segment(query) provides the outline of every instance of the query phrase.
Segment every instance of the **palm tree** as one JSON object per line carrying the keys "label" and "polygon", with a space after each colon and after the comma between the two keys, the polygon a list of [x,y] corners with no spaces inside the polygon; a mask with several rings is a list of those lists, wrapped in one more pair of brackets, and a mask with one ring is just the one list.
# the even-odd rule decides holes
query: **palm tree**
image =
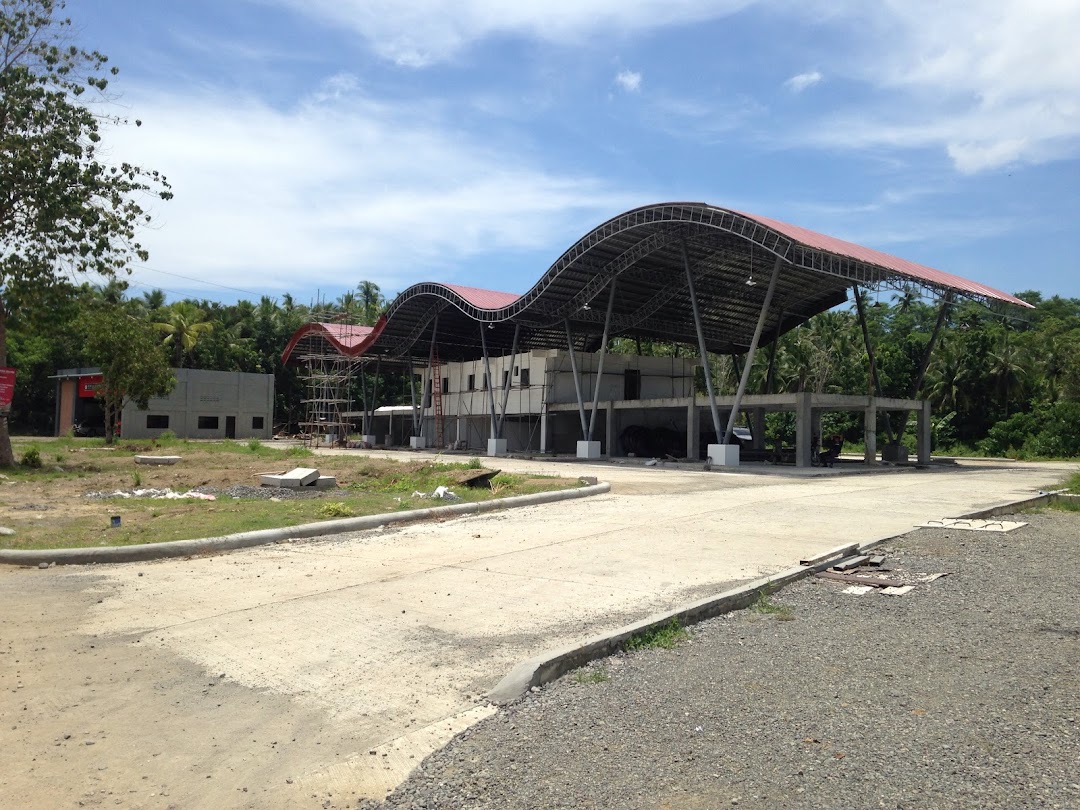
{"label": "palm tree", "polygon": [[356,285],[361,305],[361,323],[365,325],[374,325],[382,313],[386,305],[386,301],[382,294],[379,286],[373,282],[365,280]]}
{"label": "palm tree", "polygon": [[179,368],[183,367],[184,357],[192,352],[202,335],[210,333],[215,326],[206,320],[206,312],[190,301],[180,301],[167,308],[164,312],[166,320],[154,323],[154,327],[165,335],[164,344],[171,347],[173,352],[174,365]]}

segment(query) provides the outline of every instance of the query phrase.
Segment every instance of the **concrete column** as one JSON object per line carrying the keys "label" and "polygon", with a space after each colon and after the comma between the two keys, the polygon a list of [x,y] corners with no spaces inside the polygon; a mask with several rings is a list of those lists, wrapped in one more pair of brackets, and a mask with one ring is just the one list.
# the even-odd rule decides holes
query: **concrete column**
{"label": "concrete column", "polygon": [[761,450],[765,449],[765,440],[766,422],[765,418],[766,412],[764,408],[756,408],[753,414],[753,429],[752,427],[753,439],[752,446],[756,449]]}
{"label": "concrete column", "polygon": [[864,425],[864,440],[865,446],[864,461],[868,464],[875,464],[877,455],[876,440],[876,425],[877,415],[876,398],[870,396],[869,404],[865,410]]}
{"label": "concrete column", "polygon": [[812,418],[811,395],[808,391],[797,394],[796,407],[796,467],[811,467],[811,442]]}
{"label": "concrete column", "polygon": [[917,423],[917,429],[918,437],[917,441],[918,451],[917,449],[918,461],[921,465],[930,463],[931,457],[931,406],[929,400],[923,400],[918,412]]}
{"label": "concrete column", "polygon": [[700,431],[700,413],[694,397],[691,397],[687,408],[686,457],[695,460],[699,459]]}
{"label": "concrete column", "polygon": [[540,436],[539,440],[540,444],[539,451],[542,454],[547,452],[548,422],[548,415],[547,404],[541,406],[540,421]]}
{"label": "concrete column", "polygon": [[812,409],[811,416],[811,439],[816,435],[818,444],[815,446],[811,440],[811,459],[816,454],[824,443],[824,437],[821,429],[822,413],[821,409]]}
{"label": "concrete column", "polygon": [[605,446],[606,452],[609,458],[614,457],[615,447],[615,437],[614,433],[615,421],[615,409],[612,401],[608,401],[606,405],[606,431]]}

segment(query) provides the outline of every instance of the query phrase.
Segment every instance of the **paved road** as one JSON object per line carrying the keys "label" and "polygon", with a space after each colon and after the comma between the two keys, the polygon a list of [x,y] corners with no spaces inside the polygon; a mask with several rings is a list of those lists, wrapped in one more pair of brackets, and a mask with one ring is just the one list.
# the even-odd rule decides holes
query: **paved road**
{"label": "paved road", "polygon": [[849,541],[869,541],[903,532],[914,523],[1024,497],[1055,482],[1076,466],[983,464],[928,471],[802,476],[705,473],[695,470],[505,460],[502,468],[596,475],[613,483],[612,494],[587,500],[207,557],[130,565],[0,571],[0,745],[19,762],[0,773],[0,806],[32,795],[30,805],[191,806],[346,806],[362,795],[382,795],[451,735],[493,712],[482,697],[514,664],[533,654],[790,566],[802,556]]}

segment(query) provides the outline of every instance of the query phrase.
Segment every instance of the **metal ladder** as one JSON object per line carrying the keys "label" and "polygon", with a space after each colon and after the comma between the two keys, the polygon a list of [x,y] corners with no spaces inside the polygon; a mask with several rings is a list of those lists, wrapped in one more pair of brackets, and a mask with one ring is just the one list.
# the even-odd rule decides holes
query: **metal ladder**
{"label": "metal ladder", "polygon": [[435,447],[441,450],[444,446],[444,422],[443,411],[441,366],[437,350],[432,353],[432,375],[431,388],[435,427]]}

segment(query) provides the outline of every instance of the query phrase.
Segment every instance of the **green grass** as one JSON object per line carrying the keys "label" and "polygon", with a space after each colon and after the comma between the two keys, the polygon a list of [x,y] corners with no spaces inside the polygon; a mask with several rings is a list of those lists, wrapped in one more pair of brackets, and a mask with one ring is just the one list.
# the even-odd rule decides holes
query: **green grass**
{"label": "green grass", "polygon": [[758,595],[754,602],[750,605],[750,611],[761,615],[772,616],[781,621],[790,621],[795,619],[794,609],[789,606],[775,603],[770,599],[773,591],[763,588],[758,591]]}
{"label": "green grass", "polygon": [[604,668],[581,669],[575,672],[574,677],[575,682],[579,684],[593,684],[606,682],[610,680],[610,675]]}
{"label": "green grass", "polygon": [[1075,494],[1080,494],[1080,473],[1075,473],[1065,481],[1065,486],[1070,493]]}
{"label": "green grass", "polygon": [[659,648],[664,649],[670,649],[680,642],[689,638],[689,634],[677,619],[673,619],[668,623],[632,636],[626,643],[624,648],[628,651]]}
{"label": "green grass", "polygon": [[[297,464],[294,459],[314,455],[305,447],[282,448],[260,443],[167,441],[166,453],[183,457],[179,465],[134,467],[133,454],[159,451],[161,443],[123,442],[109,449],[101,439],[62,438],[40,443],[43,468],[37,469],[17,465],[0,471],[0,508],[7,507],[2,522],[17,531],[13,536],[0,537],[0,547],[21,549],[140,544],[207,537],[356,516],[379,514],[443,505],[444,501],[413,496],[415,492],[429,494],[440,485],[448,487],[464,502],[577,487],[577,479],[501,474],[494,477],[491,488],[469,488],[459,482],[484,469],[477,458],[459,463],[399,462],[362,456],[326,456]],[[318,497],[277,501],[220,497],[216,501],[134,498],[84,499],[86,492],[168,487],[179,493],[201,485],[254,484],[253,473],[287,469],[296,466],[319,467],[324,474],[336,475],[342,487]],[[17,454],[34,445],[34,441],[18,438],[14,443]],[[121,516],[121,527],[111,528],[111,516]]]}

